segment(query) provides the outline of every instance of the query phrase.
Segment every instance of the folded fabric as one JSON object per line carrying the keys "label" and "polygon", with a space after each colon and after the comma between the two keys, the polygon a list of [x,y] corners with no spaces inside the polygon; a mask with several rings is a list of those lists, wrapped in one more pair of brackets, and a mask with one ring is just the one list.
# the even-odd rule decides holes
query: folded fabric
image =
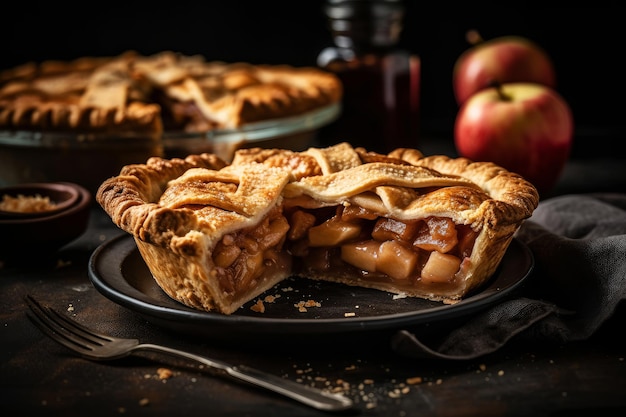
{"label": "folded fabric", "polygon": [[519,291],[505,301],[490,307],[469,318],[462,324],[436,326],[439,330],[422,335],[413,329],[403,330],[394,335],[391,342],[393,350],[404,356],[463,360],[476,358],[494,352],[511,340],[568,342],[588,339],[614,313],[620,301],[626,297],[626,194],[616,193],[565,195],[542,201],[533,214],[517,232],[516,238],[527,245],[534,256],[535,264],[533,271]]}

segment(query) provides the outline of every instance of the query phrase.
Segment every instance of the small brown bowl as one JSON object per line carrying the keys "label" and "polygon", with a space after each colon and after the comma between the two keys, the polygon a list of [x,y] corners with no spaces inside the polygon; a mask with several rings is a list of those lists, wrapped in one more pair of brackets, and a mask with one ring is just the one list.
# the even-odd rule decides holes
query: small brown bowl
{"label": "small brown bowl", "polygon": [[7,260],[35,255],[39,256],[54,253],[63,246],[82,235],[86,230],[92,202],[91,194],[83,187],[73,183],[59,182],[52,183],[30,183],[0,188],[0,201],[6,194],[13,197],[26,196],[35,196],[48,197],[56,206],[50,210],[35,212],[28,212],[0,211],[0,259]]}
{"label": "small brown bowl", "polygon": [[20,198],[20,196],[29,197],[34,197],[38,196],[49,199],[53,206],[48,209],[37,211],[12,211],[4,210],[0,204],[0,219],[15,219],[48,216],[61,211],[66,210],[78,202],[81,196],[80,191],[75,186],[65,183],[31,183],[0,188],[0,202],[6,196],[14,198]]}

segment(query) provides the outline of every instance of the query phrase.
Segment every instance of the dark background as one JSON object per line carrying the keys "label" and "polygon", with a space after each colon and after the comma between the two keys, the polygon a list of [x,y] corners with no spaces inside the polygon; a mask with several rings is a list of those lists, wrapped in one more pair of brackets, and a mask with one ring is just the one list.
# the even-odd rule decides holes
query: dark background
{"label": "dark background", "polygon": [[[70,59],[82,56],[115,55],[130,49],[146,54],[169,50],[190,54],[201,54],[210,60],[313,66],[320,50],[332,43],[322,8],[324,0],[304,0],[249,1],[232,0],[199,2],[181,1],[133,3],[111,2],[98,3],[38,2],[16,3],[11,14],[4,10],[0,33],[2,45],[0,68],[8,68],[31,60]],[[452,70],[455,60],[468,46],[464,36],[468,29],[478,29],[485,39],[506,35],[518,35],[530,38],[545,48],[556,66],[558,81],[557,91],[568,101],[574,114],[577,140],[604,139],[620,134],[625,122],[623,99],[625,91],[623,58],[624,52],[624,18],[622,7],[518,8],[467,8],[450,5],[444,8],[424,6],[424,2],[407,0],[401,46],[422,58],[422,127],[449,136],[457,109],[452,92]]]}

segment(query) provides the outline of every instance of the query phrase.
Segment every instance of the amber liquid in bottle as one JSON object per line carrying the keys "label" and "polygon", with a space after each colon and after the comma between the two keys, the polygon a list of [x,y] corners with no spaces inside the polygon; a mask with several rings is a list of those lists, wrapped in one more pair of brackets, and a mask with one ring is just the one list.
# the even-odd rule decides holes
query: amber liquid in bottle
{"label": "amber liquid in bottle", "polygon": [[344,88],[341,114],[337,120],[322,130],[322,144],[330,144],[346,141],[355,146],[362,146],[369,150],[385,153],[399,147],[417,148],[419,133],[420,62],[418,56],[396,47],[403,13],[402,3],[398,1],[365,1],[335,0],[328,3],[326,11],[336,46],[324,49],[318,56],[318,65],[336,74],[342,82]]}

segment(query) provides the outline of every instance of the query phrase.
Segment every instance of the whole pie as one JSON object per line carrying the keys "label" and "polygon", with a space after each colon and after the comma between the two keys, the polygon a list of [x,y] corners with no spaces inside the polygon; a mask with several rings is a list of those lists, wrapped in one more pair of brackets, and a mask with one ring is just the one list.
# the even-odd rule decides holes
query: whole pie
{"label": "whole pie", "polygon": [[314,68],[300,68],[284,65],[260,65],[207,61],[200,55],[188,56],[169,51],[147,56],[130,51],[115,57],[85,57],[72,61],[47,61],[40,63],[29,63],[0,73],[0,130],[57,131],[63,132],[124,134],[160,136],[164,131],[187,132],[203,132],[215,129],[237,128],[248,123],[302,114],[340,101],[342,92],[341,84],[333,74]]}
{"label": "whole pie", "polygon": [[115,224],[133,236],[140,252],[158,285],[171,297],[192,308],[229,314],[289,276],[340,283],[453,304],[487,281],[495,271],[521,223],[532,214],[538,203],[538,194],[533,185],[520,176],[494,164],[438,155],[426,156],[416,149],[398,149],[385,156],[342,143],[326,148],[313,148],[300,152],[281,149],[239,149],[230,164],[211,154],[192,155],[184,159],[150,158],[147,163],[125,166],[119,175],[106,180],[98,190],[96,198]]}

